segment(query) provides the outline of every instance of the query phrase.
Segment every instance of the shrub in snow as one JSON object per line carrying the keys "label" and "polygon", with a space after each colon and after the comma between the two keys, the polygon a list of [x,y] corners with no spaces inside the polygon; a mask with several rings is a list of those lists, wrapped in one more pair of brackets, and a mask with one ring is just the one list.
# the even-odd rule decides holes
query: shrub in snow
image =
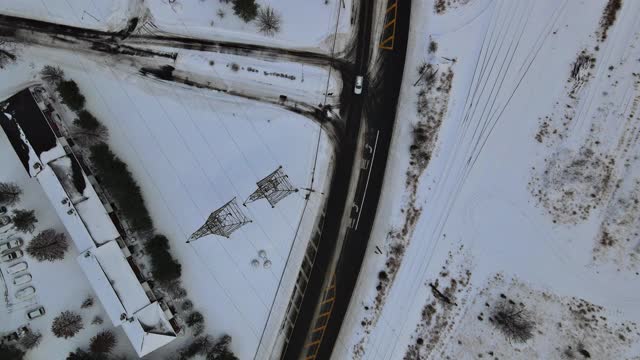
{"label": "shrub in snow", "polygon": [[167,238],[163,235],[156,235],[145,242],[145,249],[151,258],[151,271],[154,279],[159,282],[166,284],[171,282],[180,278],[181,274],[181,266],[172,256],[169,251],[169,243]]}
{"label": "shrub in snow", "polygon": [[232,0],[233,4],[233,9],[236,15],[240,17],[244,22],[249,22],[256,18],[258,10],[258,5],[255,0]]}
{"label": "shrub in snow", "polygon": [[95,336],[91,338],[90,348],[91,352],[96,353],[110,353],[116,345],[116,339],[114,335],[111,331],[102,331]]}
{"label": "shrub in snow", "polygon": [[525,342],[533,337],[533,332],[535,324],[529,312],[525,309],[523,305],[519,305],[512,301],[505,299],[500,301],[494,308],[489,319],[491,323],[507,337],[507,339],[517,342]]}
{"label": "shrub in snow", "polygon": [[228,335],[224,335],[218,340],[211,350],[207,353],[207,360],[238,360],[238,358],[233,354],[229,348],[232,338]]}
{"label": "shrub in snow", "polygon": [[186,320],[187,326],[191,327],[199,323],[203,323],[204,319],[203,315],[199,312],[197,311],[193,311],[195,312],[190,313]]}
{"label": "shrub in snow", "polygon": [[81,316],[73,312],[69,311],[64,311],[54,319],[52,325],[51,329],[53,334],[57,337],[62,338],[69,338],[75,336],[83,327],[82,320]]}
{"label": "shrub in snow", "polygon": [[0,205],[6,206],[15,204],[15,203],[19,202],[22,191],[18,185],[14,183],[8,183],[0,182]]}
{"label": "shrub in snow", "polygon": [[280,31],[281,25],[281,17],[274,9],[269,6],[260,9],[257,16],[258,27],[259,31],[268,36],[273,36]]}
{"label": "shrub in snow", "polygon": [[217,16],[221,19],[225,17],[226,14],[225,13],[222,9],[219,9],[217,12]]}
{"label": "shrub in snow", "polygon": [[35,228],[35,223],[39,221],[36,219],[34,210],[14,210],[14,215],[12,216],[12,220],[14,228],[19,231],[23,232],[27,232],[31,233]]}
{"label": "shrub in snow", "polygon": [[25,352],[21,350],[14,345],[6,344],[0,344],[0,355],[2,355],[2,359],[5,360],[21,360],[24,358]]}
{"label": "shrub in snow", "polygon": [[32,331],[27,333],[20,339],[20,344],[24,349],[28,350],[32,349],[36,347],[40,344],[42,338],[42,334],[40,332],[36,331]]}
{"label": "shrub in snow", "polygon": [[103,323],[103,319],[99,316],[95,316],[91,323],[94,325],[99,325]]}
{"label": "shrub in snow", "polygon": [[67,360],[107,360],[107,359],[104,354],[96,354],[88,352],[85,351],[80,349],[76,349],[76,351],[74,352],[69,353],[66,359]]}
{"label": "shrub in snow", "polygon": [[90,147],[90,160],[95,167],[103,185],[108,191],[115,201],[118,206],[120,211],[128,221],[134,230],[139,231],[150,231],[152,228],[152,222],[144,203],[140,188],[129,171],[126,164],[117,157],[104,142]]}
{"label": "shrub in snow", "polygon": [[26,249],[28,254],[39,261],[54,261],[63,259],[68,247],[68,242],[64,233],[58,233],[52,229],[48,229],[41,232],[30,241]]}
{"label": "shrub in snow", "polygon": [[193,308],[193,304],[190,300],[186,300],[182,303],[181,308],[184,311],[191,311]]}
{"label": "shrub in snow", "polygon": [[77,112],[83,109],[85,104],[85,97],[81,94],[77,85],[74,81],[70,80],[66,81],[60,81],[57,85],[57,90],[62,98],[64,103],[72,110]]}
{"label": "shrub in snow", "polygon": [[8,40],[0,39],[0,69],[3,69],[7,65],[12,63],[16,61],[17,57],[16,52],[16,43]]}
{"label": "shrub in snow", "polygon": [[64,71],[60,68],[55,66],[45,65],[40,73],[42,79],[50,84],[56,84],[63,80],[64,76]]}
{"label": "shrub in snow", "polygon": [[90,294],[83,302],[81,306],[82,309],[89,308],[93,306],[94,303],[94,299]]}
{"label": "shrub in snow", "polygon": [[108,129],[103,125],[89,112],[85,110],[83,110],[78,113],[79,117],[73,121],[74,126],[71,130],[71,135],[75,141],[79,143],[83,146],[90,146],[100,142],[105,142],[108,138]]}
{"label": "shrub in snow", "polygon": [[198,337],[192,342],[188,345],[179,351],[179,360],[186,360],[191,359],[198,355],[206,355],[209,350],[213,345],[210,336],[205,336],[203,337]]}

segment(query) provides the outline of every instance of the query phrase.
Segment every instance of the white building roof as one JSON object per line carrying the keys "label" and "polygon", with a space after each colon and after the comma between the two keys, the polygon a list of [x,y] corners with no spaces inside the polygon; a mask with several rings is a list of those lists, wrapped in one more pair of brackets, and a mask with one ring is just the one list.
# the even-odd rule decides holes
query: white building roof
{"label": "white building roof", "polygon": [[110,282],[111,287],[115,290],[128,315],[132,315],[149,304],[150,302],[145,292],[132,269],[118,245],[115,241],[110,241],[94,250],[93,253]]}
{"label": "white building roof", "polygon": [[[108,241],[118,238],[120,235],[99,198],[95,190],[82,170],[80,166],[71,155],[66,155],[53,161],[48,164],[53,170],[75,207],[94,241],[98,244],[102,244]],[[82,189],[77,183],[76,178],[81,176],[84,181]]]}
{"label": "white building roof", "polygon": [[38,173],[36,177],[53,206],[58,216],[64,225],[72,239],[78,251],[83,252],[94,247],[95,245],[86,227],[75,208],[69,199],[66,192],[50,166],[44,166],[44,168]]}
{"label": "white building roof", "polygon": [[142,357],[174,340],[176,336],[164,313],[156,301],[136,313],[134,317],[122,324],[123,329],[129,338],[138,355]]}
{"label": "white building roof", "polygon": [[122,324],[126,315],[126,310],[123,305],[117,294],[111,285],[109,279],[104,272],[97,259],[90,250],[85,252],[78,256],[77,260],[95,292],[102,305],[115,327]]}

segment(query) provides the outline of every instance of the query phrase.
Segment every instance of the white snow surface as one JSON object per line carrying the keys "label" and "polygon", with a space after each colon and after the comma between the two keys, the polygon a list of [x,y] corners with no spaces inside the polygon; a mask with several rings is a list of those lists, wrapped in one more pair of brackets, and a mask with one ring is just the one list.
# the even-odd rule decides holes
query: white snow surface
{"label": "white snow surface", "polygon": [[[632,260],[637,237],[618,256],[603,257],[598,251],[601,232],[610,211],[621,208],[613,189],[583,220],[564,222],[532,196],[532,189],[548,161],[565,149],[574,154],[584,147],[592,148],[598,156],[615,158],[612,176],[623,184],[637,181],[638,165],[631,154],[637,154],[636,143],[619,134],[635,133],[637,97],[638,47],[640,2],[625,2],[605,41],[598,41],[598,27],[606,1],[478,1],[460,2],[442,14],[433,13],[434,1],[413,1],[412,6],[411,32],[398,116],[394,136],[381,201],[364,265],[332,358],[337,359],[403,359],[417,342],[421,327],[429,334],[442,334],[429,353],[422,347],[423,358],[476,358],[488,344],[495,345],[495,356],[517,359],[561,357],[566,338],[545,331],[545,326],[554,327],[561,317],[545,316],[559,303],[575,297],[603,307],[608,324],[640,321],[638,263]],[[409,233],[404,258],[379,314],[372,310],[380,271],[384,269],[389,250],[389,231],[399,231],[405,221],[403,211],[409,198],[405,185],[413,127],[420,117],[416,114],[418,66],[424,61],[454,72],[453,85],[448,107],[431,162],[420,179],[415,206],[422,209],[422,215]],[[487,300],[486,293],[509,290],[509,286],[484,290],[495,276],[523,284],[525,291],[516,291],[531,308],[539,310],[542,334],[535,334],[533,342],[516,345],[505,340],[493,327],[476,319]],[[437,301],[428,285],[436,280],[446,285],[449,280],[440,273],[444,269],[451,273],[470,271],[470,284],[455,295],[458,303],[447,318],[448,325],[436,331],[433,323],[422,322],[424,305]],[[574,61],[583,49],[597,57],[588,82],[578,86],[575,104],[567,94],[573,83],[569,78]],[[593,357],[606,358],[606,347],[595,338],[582,338]],[[624,359],[638,355],[638,341],[631,340],[613,350]],[[535,139],[545,115],[555,119],[541,144]],[[562,125],[567,108],[576,108],[565,131]],[[427,50],[430,39],[438,42],[438,49],[433,56]],[[374,254],[375,245],[387,251],[385,255]],[[625,226],[633,232],[635,221]],[[554,125],[562,137],[552,133]],[[453,66],[446,58],[457,60]],[[365,327],[361,321],[373,322]]]}
{"label": "white snow surface", "polygon": [[[249,43],[288,48],[306,49],[330,54],[334,46],[334,34],[336,34],[335,53],[343,52],[356,25],[352,25],[353,9],[353,0],[308,0],[304,1],[294,0],[262,0],[257,2],[261,8],[271,6],[281,17],[281,30],[273,36],[261,34],[258,29],[257,20],[246,23],[233,12],[232,3],[227,4],[220,1],[201,1],[179,0],[171,3],[166,0],[150,0],[146,3],[150,14],[149,21],[158,28],[146,27],[141,33],[162,34],[175,34],[188,37]],[[218,15],[219,10],[224,13],[223,18]]]}
{"label": "white snow surface", "polygon": [[[9,96],[18,85],[32,82],[43,65],[54,63],[62,67],[68,77],[76,81],[87,99],[87,109],[110,129],[109,145],[127,164],[139,184],[157,230],[169,238],[172,253],[182,265],[182,281],[196,309],[204,315],[208,333],[217,336],[228,332],[233,338],[232,349],[241,358],[252,358],[256,351],[290,250],[289,267],[283,283],[289,285],[295,278],[320,207],[324,203],[333,156],[333,145],[316,122],[277,107],[205,90],[145,78],[120,69],[110,61],[98,62],[67,52],[35,47],[25,47],[21,52],[28,62],[19,62],[0,73],[0,78],[7,86],[0,90],[0,98]],[[235,197],[240,205],[256,188],[256,182],[281,165],[295,187],[314,189],[302,219],[306,190],[291,194],[272,208],[266,200],[260,200],[240,209],[254,221],[234,233],[229,239],[211,235],[186,245],[187,238],[202,225],[211,212]],[[276,325],[282,317],[290,291],[280,292],[269,321]],[[250,263],[260,250],[265,250],[272,264],[271,268],[253,268]],[[184,343],[178,340],[167,346],[155,356],[160,357]],[[277,335],[278,325],[267,328],[263,342]]]}
{"label": "white snow surface", "polygon": [[134,17],[140,6],[141,0],[48,0],[44,1],[38,0],[1,0],[0,5],[0,14],[15,16],[85,28],[108,31],[118,31],[125,28],[130,17]]}

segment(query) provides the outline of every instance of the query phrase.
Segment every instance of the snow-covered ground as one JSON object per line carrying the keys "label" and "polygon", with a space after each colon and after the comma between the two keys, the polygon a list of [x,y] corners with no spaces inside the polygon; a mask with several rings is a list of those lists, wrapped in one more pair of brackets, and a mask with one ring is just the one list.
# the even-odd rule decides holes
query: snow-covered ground
{"label": "snow-covered ground", "polygon": [[259,32],[256,20],[246,23],[234,13],[232,4],[225,1],[208,0],[204,1],[178,0],[171,2],[164,0],[151,0],[146,3],[149,10],[148,25],[144,27],[142,34],[174,34],[182,36],[268,45],[272,46],[303,49],[331,53],[336,39],[335,52],[339,53],[343,51],[355,27],[353,19],[352,0],[313,0],[301,1],[297,0],[257,1],[262,9],[270,5],[281,17],[280,31],[273,36],[268,36]]}
{"label": "snow-covered ground", "polygon": [[[397,122],[386,179],[368,256],[333,355],[334,359],[496,358],[505,359],[555,358],[630,358],[638,355],[638,284],[638,164],[639,44],[640,3],[626,1],[610,29],[600,27],[606,1],[435,1],[413,2],[411,35],[398,118],[413,120]],[[506,339],[495,314],[506,305],[532,324],[532,338],[524,342]],[[427,74],[419,81],[418,69],[421,64],[430,64]],[[386,250],[382,256],[374,253],[375,245]]]}
{"label": "snow-covered ground", "polygon": [[[11,90],[35,80],[43,64],[55,63],[62,67],[68,77],[76,80],[87,99],[87,108],[110,129],[110,147],[125,161],[139,183],[157,229],[169,238],[172,251],[183,267],[183,284],[195,306],[206,318],[207,332],[215,336],[226,332],[233,337],[233,349],[240,358],[251,358],[255,352],[294,238],[296,242],[290,261],[292,268],[301,261],[326,190],[333,154],[333,146],[327,136],[314,121],[273,106],[178,84],[170,84],[115,70],[111,65],[77,57],[73,53],[36,47],[25,47],[20,51],[24,60],[11,65],[0,76],[7,85],[1,96],[10,96]],[[253,220],[228,238],[211,236],[186,244],[188,237],[203,224],[209,213],[235,197],[241,205],[256,188],[256,182],[281,166],[299,192],[292,194],[272,208],[264,199],[240,208]],[[313,174],[314,180],[310,201],[304,213],[303,226],[297,231],[305,201]],[[272,266],[264,268],[258,253],[264,249]],[[257,269],[250,264],[253,258],[261,261]],[[182,344],[177,340],[168,350]],[[163,349],[157,356],[167,354]]]}
{"label": "snow-covered ground", "polygon": [[0,7],[0,14],[10,15],[73,26],[108,31],[119,31],[126,28],[129,19],[136,16],[141,7],[142,0],[54,0],[50,1],[30,0],[17,1],[5,0]]}
{"label": "snow-covered ground", "polygon": [[[117,337],[118,345],[113,353],[130,355],[135,354],[122,330],[114,329],[98,301],[91,308],[81,309],[81,304],[88,296],[93,295],[93,291],[83,272],[76,261],[77,252],[68,236],[70,245],[64,259],[56,262],[39,262],[25,254],[23,258],[9,263],[0,263],[2,278],[0,286],[3,296],[0,306],[0,335],[5,335],[24,325],[28,325],[32,331],[39,331],[43,334],[41,345],[27,353],[27,359],[64,359],[69,352],[79,347],[86,348],[89,344],[89,340],[101,330],[111,329]],[[4,232],[8,228],[3,228],[0,238],[3,242],[8,237],[21,237],[24,241],[23,252],[32,237],[41,231],[50,228],[67,234],[63,226],[37,180],[29,177],[10,144],[4,132],[0,131],[0,163],[3,169],[0,175],[0,182],[14,182],[22,188],[23,194],[19,203],[8,210],[20,208],[29,210],[34,209],[38,220],[34,234],[14,233],[12,229]],[[75,337],[66,340],[55,337],[50,330],[53,318],[65,310],[75,311],[82,316],[84,327]],[[24,261],[28,264],[28,269],[16,275],[31,274],[32,278],[30,283],[18,286],[13,285],[14,275],[6,273],[8,266]],[[37,292],[31,298],[21,301],[15,297],[15,292],[27,286],[33,286]],[[26,318],[26,313],[43,305],[46,312],[44,316],[30,321]],[[105,321],[100,325],[91,323],[97,315]]]}

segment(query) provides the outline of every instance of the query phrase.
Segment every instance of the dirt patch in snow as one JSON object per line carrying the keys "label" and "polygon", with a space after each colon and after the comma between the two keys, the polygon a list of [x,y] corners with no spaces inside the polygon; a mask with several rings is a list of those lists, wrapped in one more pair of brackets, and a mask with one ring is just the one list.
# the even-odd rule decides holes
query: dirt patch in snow
{"label": "dirt patch in snow", "polygon": [[[532,288],[516,279],[506,281],[500,273],[490,280],[485,287],[472,296],[473,300],[465,310],[464,314],[449,336],[443,337],[432,352],[438,359],[454,359],[469,358],[469,354],[475,354],[474,357],[492,359],[617,359],[628,358],[631,347],[640,337],[636,323],[609,319],[610,313],[600,306],[595,305],[583,299],[563,297],[544,291]],[[516,341],[508,336],[496,321],[496,309],[505,303],[527,314],[525,319],[532,327],[531,337],[524,341]]]}
{"label": "dirt patch in snow", "polygon": [[607,34],[609,29],[615,22],[619,11],[622,5],[622,0],[609,0],[603,11],[603,13],[600,22],[600,27],[596,33],[598,36],[599,41],[603,41],[607,39]]}
{"label": "dirt patch in snow", "polygon": [[568,135],[570,125],[574,119],[581,91],[592,78],[596,62],[596,58],[594,54],[586,50],[582,50],[577,56],[575,61],[571,65],[565,88],[567,95],[566,101],[556,102],[554,112],[551,114],[539,119],[539,129],[535,136],[536,140],[549,146],[557,145],[557,142],[564,140]]}
{"label": "dirt patch in snow", "polygon": [[411,342],[405,353],[404,360],[425,359],[430,357],[437,346],[451,329],[454,323],[453,319],[460,313],[467,301],[470,281],[472,274],[468,262],[453,263],[453,254],[449,252],[449,258],[439,274],[439,278],[425,284],[431,291],[431,295],[422,310],[420,322],[416,326],[414,333],[411,337]]}
{"label": "dirt patch in snow", "polygon": [[545,165],[541,173],[535,175],[529,185],[532,195],[548,212],[552,217],[554,223],[573,224],[587,220],[592,210],[601,205],[607,199],[612,182],[612,174],[615,162],[611,156],[595,153],[590,147],[584,147],[577,151],[562,149],[545,160]]}
{"label": "dirt patch in snow", "polygon": [[434,3],[434,11],[438,14],[443,14],[448,11],[446,10],[453,9],[458,8],[458,7],[466,5],[472,1],[473,0],[436,0]]}

